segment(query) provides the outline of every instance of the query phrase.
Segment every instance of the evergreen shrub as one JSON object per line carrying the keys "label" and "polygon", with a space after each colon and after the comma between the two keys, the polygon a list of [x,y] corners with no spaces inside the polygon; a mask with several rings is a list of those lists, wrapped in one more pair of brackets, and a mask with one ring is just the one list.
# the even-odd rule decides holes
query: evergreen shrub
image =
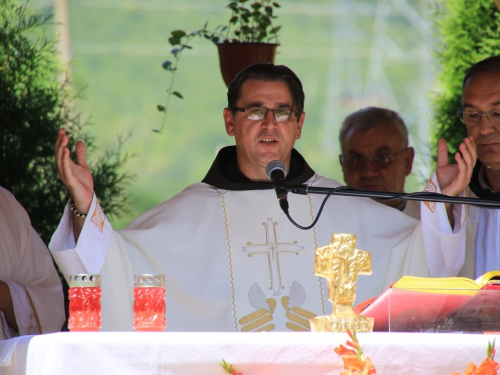
{"label": "evergreen shrub", "polygon": [[[47,37],[50,24],[51,15],[34,14],[26,3],[21,5],[15,0],[1,0],[0,6],[0,185],[11,191],[25,208],[30,216],[33,225],[47,244],[58,224],[68,197],[65,187],[60,181],[54,157],[54,146],[59,128],[64,128],[70,139],[70,149],[74,150],[75,139],[85,140],[88,156],[95,149],[92,136],[83,131],[84,124],[79,115],[73,115],[72,102],[75,98],[70,89],[67,79],[60,79],[66,75],[55,48],[56,39]],[[120,215],[128,212],[128,197],[124,192],[132,176],[122,170],[129,156],[120,152],[123,139],[119,139],[116,151],[108,151],[96,160],[89,162],[94,178],[95,191],[99,197],[103,208],[108,215]]]}
{"label": "evergreen shrub", "polygon": [[[493,55],[500,54],[500,12],[492,0],[466,0],[462,1],[450,0],[445,0],[435,3],[435,29],[437,40],[435,55],[439,66],[439,72],[437,78],[437,92],[433,97],[434,118],[432,126],[431,147],[436,150],[438,139],[443,137],[448,143],[450,154],[450,161],[454,160],[453,156],[458,150],[458,146],[468,134],[465,127],[456,115],[461,108],[461,101],[462,83],[466,70],[475,63]],[[433,151],[434,158],[438,155]]]}

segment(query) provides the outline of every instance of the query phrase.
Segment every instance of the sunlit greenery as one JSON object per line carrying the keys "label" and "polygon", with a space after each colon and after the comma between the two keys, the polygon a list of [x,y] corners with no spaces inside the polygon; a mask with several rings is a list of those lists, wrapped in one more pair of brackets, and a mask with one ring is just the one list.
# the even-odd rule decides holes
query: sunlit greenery
{"label": "sunlit greenery", "polygon": [[[158,112],[157,105],[165,102],[170,76],[160,65],[169,58],[172,47],[168,41],[172,30],[197,30],[209,19],[209,26],[228,23],[227,0],[69,0],[69,22],[73,56],[72,64],[76,91],[85,88],[83,98],[75,104],[94,125],[88,129],[96,136],[96,144],[103,149],[115,148],[117,134],[132,134],[122,149],[139,155],[128,162],[127,169],[138,176],[130,188],[132,212],[130,216],[112,220],[115,227],[122,228],[133,218],[176,194],[189,184],[201,181],[208,170],[218,149],[234,142],[225,132],[222,116],[223,107],[227,104],[226,89],[220,73],[217,50],[212,43],[196,38],[193,48],[185,53],[176,76],[175,86],[185,99],[172,98],[163,134],[151,132],[161,124],[163,114]],[[427,102],[434,77],[434,66],[430,55],[433,42],[427,5],[419,0],[408,0],[398,6],[391,0],[281,0],[275,23],[281,27],[276,63],[287,65],[297,73],[304,85],[306,119],[302,136],[295,145],[317,172],[343,182],[339,161],[338,133],[342,120],[351,112],[370,105],[384,106],[400,112],[410,128],[412,145],[417,147],[417,165],[407,182],[406,191],[418,191],[429,176],[428,130],[432,116]],[[42,0],[31,0],[43,11],[52,10],[52,5]]]}
{"label": "sunlit greenery", "polygon": [[438,92],[434,98],[433,147],[436,148],[438,138],[445,138],[448,142],[451,155],[458,151],[458,145],[467,135],[466,128],[455,114],[461,109],[461,101],[462,83],[466,70],[475,63],[493,55],[500,54],[500,12],[492,0],[459,1],[451,0],[444,0],[436,4],[435,26],[437,35],[436,57],[440,67],[440,72],[438,76]]}
{"label": "sunlit greenery", "polygon": [[99,158],[93,146],[93,139],[88,133],[82,132],[82,123],[79,116],[74,114],[71,107],[73,96],[66,81],[62,83],[64,70],[59,61],[59,56],[56,51],[54,38],[44,28],[50,25],[51,19],[50,15],[36,14],[24,3],[12,0],[1,0],[0,6],[0,185],[12,192],[29,213],[32,223],[47,244],[59,222],[67,197],[66,191],[59,179],[54,157],[54,144],[59,128],[64,128],[71,137],[71,148],[74,144],[74,139],[85,139],[91,154],[96,153],[90,168],[94,171],[96,193],[104,198],[103,204],[111,215],[121,215],[127,212],[127,200],[124,189],[130,179],[130,174],[121,170],[128,157],[115,148]]}

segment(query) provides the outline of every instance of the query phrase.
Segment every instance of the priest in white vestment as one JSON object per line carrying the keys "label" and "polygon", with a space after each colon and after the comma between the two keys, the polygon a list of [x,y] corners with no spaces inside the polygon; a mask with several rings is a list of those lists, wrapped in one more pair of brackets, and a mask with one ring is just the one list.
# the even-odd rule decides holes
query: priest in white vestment
{"label": "priest in white vestment", "polygon": [[[333,233],[352,233],[358,236],[357,248],[371,252],[373,262],[373,275],[358,278],[357,302],[376,295],[404,275],[430,276],[456,274],[463,263],[463,211],[460,206],[448,211],[443,204],[423,204],[421,222],[369,199],[335,196],[330,197],[316,226],[307,232],[296,228],[280,209],[274,190],[265,173],[269,161],[281,160],[289,170],[286,180],[287,185],[306,184],[311,186],[336,187],[340,183],[316,174],[293,146],[300,137],[305,117],[302,86],[295,74],[286,67],[257,63],[241,72],[228,89],[228,108],[224,109],[225,131],[236,139],[236,146],[222,148],[202,182],[189,186],[179,194],[136,219],[126,230],[114,231],[105,216],[93,191],[92,177],[87,166],[84,145],[79,141],[76,146],[77,162],[71,161],[65,133],[61,129],[56,145],[56,157],[61,177],[73,197],[49,246],[65,277],[75,273],[97,273],[102,275],[102,298],[103,330],[132,330],[133,274],[160,273],[166,276],[167,302],[167,331],[305,331],[310,329],[308,319],[331,312],[325,281],[314,275],[315,248],[329,244]],[[466,139],[456,165],[448,165],[441,151],[438,174],[443,193],[456,194],[467,184],[475,158],[474,146]],[[303,225],[309,225],[316,216],[324,196],[288,194],[290,216]],[[435,174],[429,184],[436,191],[441,191]]]}
{"label": "priest in white vestment", "polygon": [[[495,55],[487,58],[471,66],[466,72],[463,80],[462,95],[462,106],[458,114],[467,130],[468,135],[473,138],[477,148],[477,160],[469,186],[464,192],[466,197],[493,200],[500,200],[500,55]],[[466,206],[466,250],[464,266],[458,275],[475,279],[490,271],[500,270],[500,210]]]}
{"label": "priest in white vestment", "polygon": [[27,213],[11,193],[0,186],[0,340],[22,335],[30,335],[60,331],[65,319],[62,285],[49,252],[42,240],[32,227]]}

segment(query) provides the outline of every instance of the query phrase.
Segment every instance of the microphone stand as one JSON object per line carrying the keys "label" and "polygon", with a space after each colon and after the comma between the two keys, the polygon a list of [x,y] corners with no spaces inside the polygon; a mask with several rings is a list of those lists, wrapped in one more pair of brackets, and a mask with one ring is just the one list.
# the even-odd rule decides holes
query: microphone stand
{"label": "microphone stand", "polygon": [[304,195],[311,194],[338,195],[347,196],[357,196],[377,199],[380,200],[392,200],[397,199],[423,201],[449,203],[460,204],[464,204],[491,209],[500,208],[500,201],[486,200],[477,198],[459,197],[453,197],[437,193],[429,192],[403,193],[359,190],[346,186],[340,186],[336,188],[319,187],[315,187],[304,185],[293,186],[287,187],[287,191],[291,191],[292,193]]}
{"label": "microphone stand", "polygon": [[359,190],[346,186],[340,186],[336,188],[320,187],[315,187],[304,185],[287,186],[287,192],[304,195],[313,194],[324,194],[326,196],[321,205],[317,215],[312,224],[306,227],[300,225],[293,220],[289,214],[288,210],[284,211],[290,222],[300,229],[307,230],[312,228],[317,222],[325,205],[327,200],[331,195],[354,196],[370,198],[381,200],[392,200],[397,199],[435,202],[459,204],[466,204],[478,207],[491,209],[500,208],[500,201],[486,200],[477,198],[457,197],[453,197],[437,193],[430,192],[404,193],[386,192]]}

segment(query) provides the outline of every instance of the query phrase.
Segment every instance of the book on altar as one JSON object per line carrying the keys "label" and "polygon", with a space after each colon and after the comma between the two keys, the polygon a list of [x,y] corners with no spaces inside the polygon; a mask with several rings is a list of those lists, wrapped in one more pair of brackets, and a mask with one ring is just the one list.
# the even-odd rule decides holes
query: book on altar
{"label": "book on altar", "polygon": [[500,332],[500,271],[491,271],[475,280],[462,277],[432,278],[405,276],[393,284],[379,296],[356,306],[355,311],[363,315],[375,318],[373,331],[400,332]]}

